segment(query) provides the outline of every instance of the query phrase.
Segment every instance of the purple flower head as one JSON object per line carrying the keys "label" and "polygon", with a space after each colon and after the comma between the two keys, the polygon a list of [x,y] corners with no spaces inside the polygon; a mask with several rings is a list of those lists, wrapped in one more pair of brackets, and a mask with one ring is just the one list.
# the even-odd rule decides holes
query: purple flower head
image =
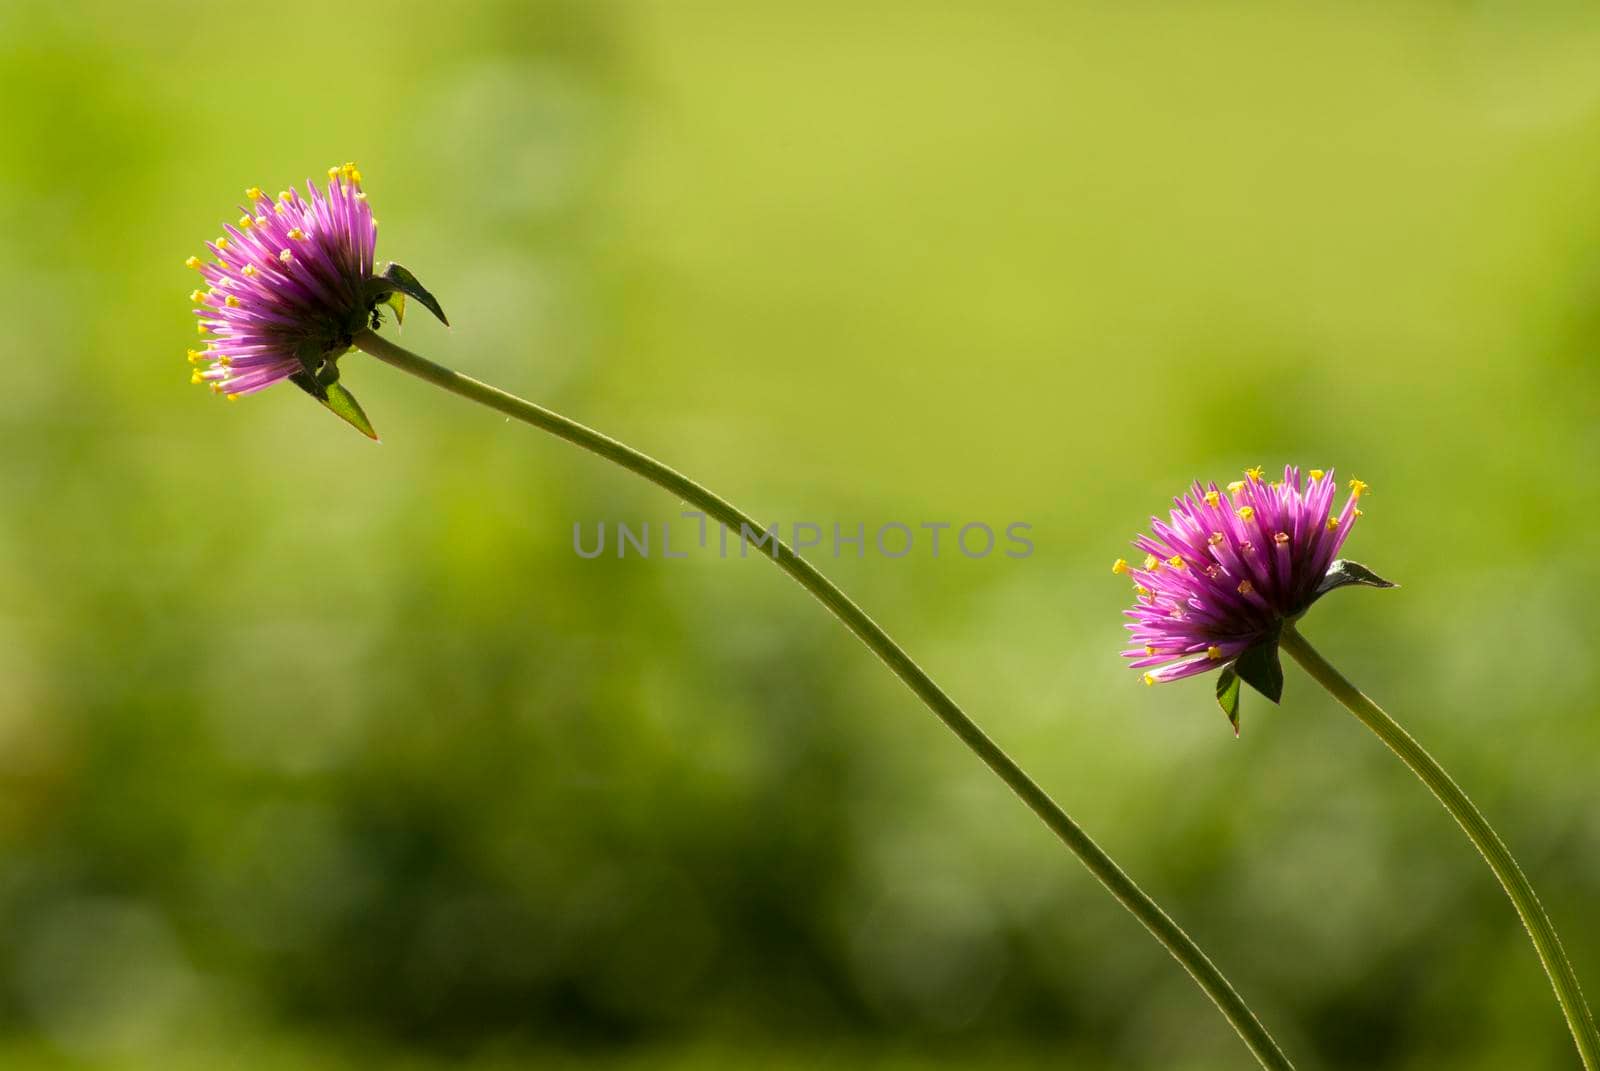
{"label": "purple flower head", "polygon": [[[1299,617],[1324,592],[1350,582],[1393,587],[1356,564],[1335,561],[1361,510],[1357,506],[1368,485],[1352,479],[1342,507],[1335,512],[1336,483],[1333,471],[1310,470],[1304,479],[1298,467],[1286,466],[1281,480],[1267,481],[1259,467],[1224,488],[1196,483],[1175,502],[1168,521],[1152,518],[1149,535],[1141,535],[1133,544],[1146,555],[1141,569],[1119,558],[1112,571],[1130,576],[1135,586],[1135,607],[1125,612],[1134,646],[1122,654],[1149,684],[1172,681],[1236,664],[1241,677],[1260,688],[1241,656],[1260,650],[1270,655],[1271,670],[1276,672],[1276,641],[1281,626]],[[1281,688],[1281,672],[1276,687],[1263,688],[1275,701]]]}
{"label": "purple flower head", "polygon": [[189,350],[193,381],[232,401],[288,379],[371,436],[372,430],[349,393],[338,385],[337,360],[350,350],[358,333],[379,326],[379,305],[390,304],[399,316],[403,311],[403,294],[411,293],[444,320],[437,304],[406,270],[391,264],[380,274],[374,260],[377,226],[354,163],[328,169],[326,191],[307,180],[304,196],[290,189],[274,199],[252,186],[237,222],[207,246],[215,262],[192,256],[185,263],[200,273],[208,286],[192,291],[198,334],[206,340],[203,350]]}

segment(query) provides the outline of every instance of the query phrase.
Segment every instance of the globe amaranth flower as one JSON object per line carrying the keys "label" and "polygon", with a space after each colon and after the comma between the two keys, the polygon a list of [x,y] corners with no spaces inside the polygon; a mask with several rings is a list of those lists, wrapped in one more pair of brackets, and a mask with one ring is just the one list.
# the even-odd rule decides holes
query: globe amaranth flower
{"label": "globe amaranth flower", "polygon": [[1334,472],[1285,466],[1281,480],[1267,481],[1259,467],[1225,487],[1196,483],[1175,501],[1167,521],[1152,517],[1149,535],[1141,535],[1133,544],[1146,555],[1141,568],[1118,558],[1112,571],[1132,578],[1136,604],[1125,613],[1134,646],[1122,653],[1148,684],[1173,681],[1228,666],[1275,701],[1282,682],[1262,688],[1254,671],[1241,661],[1260,652],[1270,658],[1270,671],[1277,672],[1276,640],[1283,625],[1298,618],[1323,593],[1348,582],[1393,587],[1361,566],[1335,559],[1362,511],[1358,505],[1368,485],[1352,479],[1343,505],[1335,512],[1336,482]]}
{"label": "globe amaranth flower", "polygon": [[337,360],[351,349],[356,335],[379,325],[379,305],[390,304],[398,317],[403,313],[403,294],[413,294],[443,320],[436,301],[399,265],[386,265],[381,274],[374,260],[377,226],[354,163],[328,169],[326,190],[307,180],[304,194],[288,189],[274,199],[255,186],[247,190],[238,220],[207,246],[215,261],[190,256],[185,264],[200,273],[206,285],[190,294],[204,348],[189,350],[193,381],[232,401],[288,379],[371,436],[371,427],[349,393],[338,385]]}

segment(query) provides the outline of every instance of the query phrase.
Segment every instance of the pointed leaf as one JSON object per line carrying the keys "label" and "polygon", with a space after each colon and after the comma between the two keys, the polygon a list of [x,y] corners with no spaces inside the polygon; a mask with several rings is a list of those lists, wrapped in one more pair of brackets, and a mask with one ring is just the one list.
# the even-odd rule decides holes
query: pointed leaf
{"label": "pointed leaf", "polygon": [[405,306],[405,295],[397,290],[388,294],[382,299],[382,303],[388,304],[393,310],[397,324],[403,325],[403,321]]}
{"label": "pointed leaf", "polygon": [[1275,635],[1268,640],[1246,650],[1235,662],[1234,669],[1240,678],[1275,704],[1280,701],[1283,685],[1283,675],[1278,652],[1278,639]]}
{"label": "pointed leaf", "polygon": [[1216,686],[1216,699],[1233,727],[1236,737],[1240,735],[1240,722],[1239,707],[1241,690],[1239,677],[1231,666],[1223,670],[1218,678]]}
{"label": "pointed leaf", "polygon": [[1336,588],[1354,584],[1383,588],[1393,588],[1399,586],[1381,577],[1360,563],[1339,559],[1332,562],[1327,572],[1319,584],[1315,593],[1318,597]]}
{"label": "pointed leaf", "polygon": [[[379,279],[373,284],[380,287],[380,294],[386,295],[397,291],[416,299],[448,327],[448,321],[440,305],[434,297],[409,270],[396,263],[389,263]],[[388,296],[381,296],[379,301],[389,301]],[[396,306],[397,316],[401,314],[400,306]]]}
{"label": "pointed leaf", "polygon": [[378,441],[378,436],[364,412],[354,397],[342,384],[336,382],[325,386],[326,398],[319,399],[328,409],[372,440]]}

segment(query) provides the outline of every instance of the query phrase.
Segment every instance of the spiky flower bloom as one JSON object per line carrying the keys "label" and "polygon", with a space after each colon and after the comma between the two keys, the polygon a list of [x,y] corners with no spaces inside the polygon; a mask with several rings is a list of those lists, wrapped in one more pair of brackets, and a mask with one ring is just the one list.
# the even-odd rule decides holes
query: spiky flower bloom
{"label": "spiky flower bloom", "polygon": [[199,334],[208,341],[201,352],[190,351],[190,362],[206,366],[194,372],[192,379],[233,400],[302,373],[314,376],[324,363],[349,350],[353,336],[369,324],[377,227],[354,164],[329,169],[326,193],[308,180],[305,197],[291,189],[274,200],[257,187],[247,190],[239,219],[207,246],[216,262],[190,257],[187,265],[199,271],[209,286],[192,292]]}
{"label": "spiky flower bloom", "polygon": [[1275,668],[1277,635],[1283,623],[1301,615],[1322,593],[1344,582],[1393,586],[1384,581],[1329,571],[1361,510],[1357,506],[1367,484],[1354,479],[1341,509],[1334,513],[1336,486],[1333,471],[1310,470],[1305,480],[1297,467],[1286,466],[1281,480],[1266,482],[1259,467],[1224,488],[1197,483],[1175,501],[1168,522],[1152,517],[1149,535],[1141,535],[1133,544],[1147,555],[1140,569],[1119,558],[1112,569],[1133,579],[1136,605],[1126,612],[1134,647],[1122,653],[1148,684],[1177,680],[1216,669],[1263,645],[1271,644]]}
{"label": "spiky flower bloom", "polygon": [[189,351],[193,381],[232,401],[288,379],[367,434],[375,436],[352,396],[338,385],[337,360],[350,350],[358,333],[379,326],[378,305],[391,304],[398,319],[404,309],[402,293],[414,295],[443,321],[443,311],[407,270],[391,263],[380,271],[374,260],[377,228],[355,164],[329,168],[325,190],[308,180],[304,192],[285,190],[275,200],[256,187],[249,188],[238,220],[207,246],[215,261],[190,256],[185,264],[200,273],[207,285],[190,293],[205,348]]}

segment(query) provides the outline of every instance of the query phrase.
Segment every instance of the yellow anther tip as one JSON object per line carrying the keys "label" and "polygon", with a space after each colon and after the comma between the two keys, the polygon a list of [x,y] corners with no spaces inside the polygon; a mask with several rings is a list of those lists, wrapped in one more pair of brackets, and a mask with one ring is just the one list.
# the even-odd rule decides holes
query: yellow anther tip
{"label": "yellow anther tip", "polygon": [[206,295],[204,291],[197,289],[192,291],[189,297],[190,302],[197,304],[202,303]]}
{"label": "yellow anther tip", "polygon": [[1136,594],[1140,596],[1148,596],[1151,592],[1146,588],[1141,585],[1136,584],[1134,587]]}
{"label": "yellow anther tip", "polygon": [[341,168],[338,166],[334,166],[327,169],[327,176],[331,179],[335,179],[341,174]]}
{"label": "yellow anther tip", "polygon": [[1237,494],[1244,486],[1244,481],[1234,481],[1227,484],[1227,489],[1230,494]]}
{"label": "yellow anther tip", "polygon": [[196,325],[197,327],[197,334],[202,335],[209,333],[209,329],[207,325],[203,323],[200,323]]}
{"label": "yellow anther tip", "polygon": [[1144,683],[1148,686],[1152,686],[1157,682],[1155,676],[1149,672],[1142,675]]}
{"label": "yellow anther tip", "polygon": [[202,261],[196,256],[190,255],[185,261],[185,266],[191,269],[199,269],[202,265]]}
{"label": "yellow anther tip", "polygon": [[235,402],[239,399],[240,395],[236,393],[228,393],[226,396],[226,400],[230,402]]}
{"label": "yellow anther tip", "polygon": [[1254,590],[1252,582],[1246,578],[1240,582],[1237,589],[1240,594],[1249,594]]}
{"label": "yellow anther tip", "polygon": [[283,264],[288,265],[293,261],[291,250],[285,249],[280,252],[278,258]]}
{"label": "yellow anther tip", "polygon": [[1358,498],[1369,490],[1369,485],[1360,479],[1352,479],[1348,485],[1352,495]]}
{"label": "yellow anther tip", "polygon": [[1325,474],[1324,470],[1316,469],[1309,470],[1309,475],[1312,480],[1321,480]]}
{"label": "yellow anther tip", "polygon": [[1146,645],[1144,649],[1148,656],[1154,656],[1157,652],[1157,648],[1153,645]]}
{"label": "yellow anther tip", "polygon": [[1327,530],[1332,531],[1337,529],[1339,525],[1339,519],[1334,516],[1329,516],[1326,525]]}
{"label": "yellow anther tip", "polygon": [[238,225],[241,229],[248,229],[254,225],[254,221],[252,217],[248,215],[244,215],[239,218]]}
{"label": "yellow anther tip", "polygon": [[304,232],[299,228],[292,228],[288,233],[288,237],[293,240],[304,240],[306,236]]}
{"label": "yellow anther tip", "polygon": [[1219,647],[1215,646],[1209,646],[1205,652],[1209,660],[1220,660],[1222,652]]}
{"label": "yellow anther tip", "polygon": [[1220,494],[1215,491],[1207,491],[1204,497],[1207,504],[1214,507],[1218,505],[1220,501]]}
{"label": "yellow anther tip", "polygon": [[257,273],[257,269],[252,265],[247,264],[241,269],[241,273],[246,277],[254,277]]}
{"label": "yellow anther tip", "polygon": [[1167,563],[1176,569],[1180,569],[1184,567],[1185,563],[1181,555],[1175,555],[1167,560]]}
{"label": "yellow anther tip", "polygon": [[219,236],[213,244],[220,250],[226,250],[229,244],[226,236]]}
{"label": "yellow anther tip", "polygon": [[1123,575],[1127,573],[1129,568],[1127,561],[1122,558],[1117,558],[1110,569],[1115,575]]}
{"label": "yellow anther tip", "polygon": [[197,385],[203,383],[203,378],[200,371],[197,369],[192,372],[190,382]]}
{"label": "yellow anther tip", "polygon": [[1241,519],[1247,521],[1252,519],[1254,515],[1253,507],[1247,506],[1239,508],[1236,512]]}
{"label": "yellow anther tip", "polygon": [[1249,479],[1256,482],[1260,482],[1264,475],[1263,470],[1259,465],[1246,470],[1245,476]]}
{"label": "yellow anther tip", "polygon": [[1144,561],[1144,569],[1148,571],[1159,567],[1159,562],[1154,555],[1147,555]]}
{"label": "yellow anther tip", "polygon": [[230,295],[225,298],[225,306],[237,308],[240,304],[239,300],[234,296]]}
{"label": "yellow anther tip", "polygon": [[246,198],[252,202],[260,200],[264,197],[263,192],[260,187],[250,187],[245,192]]}

